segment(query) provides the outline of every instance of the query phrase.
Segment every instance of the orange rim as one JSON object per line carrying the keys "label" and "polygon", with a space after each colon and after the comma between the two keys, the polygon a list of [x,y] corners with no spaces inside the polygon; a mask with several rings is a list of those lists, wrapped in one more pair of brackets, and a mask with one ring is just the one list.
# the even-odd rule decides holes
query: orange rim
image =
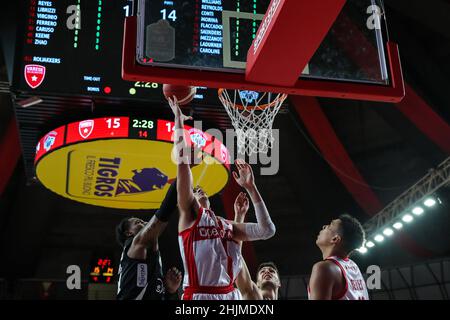
{"label": "orange rim", "polygon": [[218,94],[219,98],[221,98],[227,101],[231,107],[241,110],[245,111],[248,110],[259,110],[264,111],[265,109],[274,107],[281,99],[281,103],[282,102],[287,98],[287,94],[280,94],[270,103],[257,106],[249,106],[245,107],[242,105],[238,104],[234,104],[225,98],[224,97],[224,92],[227,90],[223,88],[219,88],[221,89],[218,89]]}

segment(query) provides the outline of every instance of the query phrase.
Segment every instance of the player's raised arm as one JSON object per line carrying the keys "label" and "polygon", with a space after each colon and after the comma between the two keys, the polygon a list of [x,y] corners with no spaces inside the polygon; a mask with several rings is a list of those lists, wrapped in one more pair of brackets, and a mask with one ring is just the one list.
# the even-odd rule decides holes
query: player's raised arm
{"label": "player's raised arm", "polygon": [[133,242],[128,251],[128,256],[132,258],[141,259],[146,256],[146,252],[147,248],[151,248],[155,251],[158,250],[158,238],[165,229],[172,214],[175,211],[177,203],[176,182],[173,182],[168,191],[160,207],[156,213],[133,238]]}
{"label": "player's raised arm", "polygon": [[[245,261],[242,256],[242,268],[238,275],[236,279],[236,284],[243,297],[244,300],[262,300],[263,298],[257,286],[253,281]],[[234,206],[235,217],[234,222],[239,223],[244,223],[246,214],[249,208],[249,200],[245,192],[241,192],[237,197],[235,201]],[[242,247],[242,242],[240,242],[240,246]]]}
{"label": "player's raised arm", "polygon": [[157,239],[162,233],[165,229],[170,218],[172,214],[175,210],[177,205],[177,200],[176,181],[171,184],[171,185],[160,207],[157,211],[155,215],[135,237],[133,243],[147,247],[153,241],[157,241]]}
{"label": "player's raised arm", "polygon": [[184,229],[190,225],[195,218],[192,215],[192,206],[196,203],[193,192],[192,179],[192,175],[189,163],[189,157],[190,153],[187,152],[187,146],[184,134],[184,121],[192,118],[184,115],[181,110],[175,97],[172,99],[168,97],[169,104],[175,117],[174,139],[173,158],[177,164],[177,184],[178,204],[180,212],[180,221],[179,225],[180,229]]}
{"label": "player's raised arm", "polygon": [[263,200],[255,184],[253,172],[249,164],[238,158],[235,162],[238,169],[239,173],[233,172],[233,176],[238,184],[242,187],[246,189],[254,206],[257,223],[234,223],[233,232],[233,239],[239,241],[246,241],[265,240],[273,237],[276,231],[275,226],[270,217],[269,213]]}

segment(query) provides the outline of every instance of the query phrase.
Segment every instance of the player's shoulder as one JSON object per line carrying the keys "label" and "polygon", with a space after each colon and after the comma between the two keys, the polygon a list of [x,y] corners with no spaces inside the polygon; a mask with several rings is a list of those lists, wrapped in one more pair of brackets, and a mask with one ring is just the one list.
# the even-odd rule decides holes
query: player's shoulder
{"label": "player's shoulder", "polygon": [[334,264],[332,261],[328,260],[321,260],[323,261],[316,262],[313,267],[313,269],[320,270],[327,270],[332,268]]}
{"label": "player's shoulder", "polygon": [[329,276],[331,277],[335,275],[338,270],[336,265],[333,261],[327,260],[316,262],[313,267],[313,272],[322,276]]}

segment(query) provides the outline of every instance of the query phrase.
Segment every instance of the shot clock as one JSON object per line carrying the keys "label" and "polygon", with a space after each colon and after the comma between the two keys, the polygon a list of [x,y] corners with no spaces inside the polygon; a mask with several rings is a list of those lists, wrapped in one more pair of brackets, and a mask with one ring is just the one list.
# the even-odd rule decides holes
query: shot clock
{"label": "shot clock", "polygon": [[111,283],[112,278],[115,274],[114,267],[112,261],[109,257],[100,257],[98,258],[93,258],[91,263],[90,270],[90,278],[89,278],[91,283]]}

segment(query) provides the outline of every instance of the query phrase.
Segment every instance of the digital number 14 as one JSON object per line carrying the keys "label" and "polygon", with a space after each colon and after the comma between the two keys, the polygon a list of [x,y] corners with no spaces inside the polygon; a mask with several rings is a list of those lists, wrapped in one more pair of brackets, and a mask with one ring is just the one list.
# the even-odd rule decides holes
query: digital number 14
{"label": "digital number 14", "polygon": [[176,10],[172,10],[167,16],[167,9],[164,9],[159,12],[162,14],[162,19],[164,20],[169,19],[175,22],[177,18],[176,14]]}

